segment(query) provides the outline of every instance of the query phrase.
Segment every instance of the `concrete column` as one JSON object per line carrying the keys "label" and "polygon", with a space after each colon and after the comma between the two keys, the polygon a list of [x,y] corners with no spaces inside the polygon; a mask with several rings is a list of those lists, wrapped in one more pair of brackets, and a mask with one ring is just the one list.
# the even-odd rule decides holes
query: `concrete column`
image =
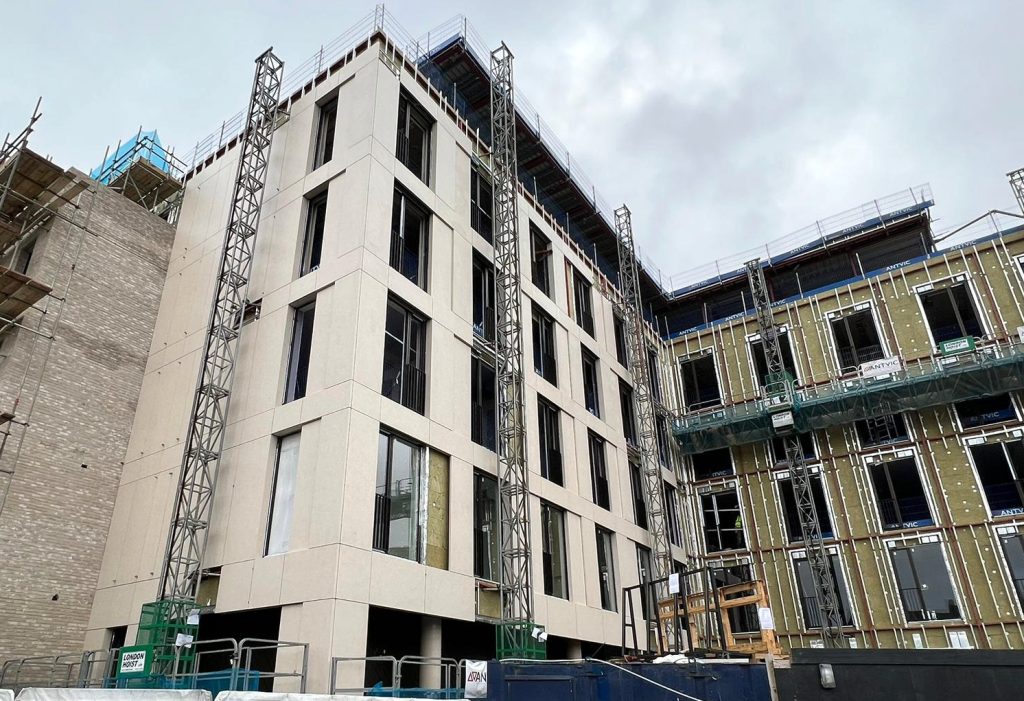
{"label": "concrete column", "polygon": [[[423,616],[421,626],[421,656],[428,658],[440,658],[442,654],[442,622],[440,618],[429,616]],[[424,688],[440,688],[442,679],[440,666],[427,665],[420,668],[420,686]]]}
{"label": "concrete column", "polygon": [[582,659],[582,646],[581,641],[570,639],[567,644],[567,654],[569,659]]}

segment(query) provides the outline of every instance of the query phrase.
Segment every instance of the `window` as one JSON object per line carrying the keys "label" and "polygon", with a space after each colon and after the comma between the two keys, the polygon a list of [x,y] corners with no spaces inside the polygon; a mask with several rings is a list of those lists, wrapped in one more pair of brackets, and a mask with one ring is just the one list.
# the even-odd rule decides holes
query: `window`
{"label": "window", "polygon": [[682,378],[684,407],[686,411],[691,411],[722,404],[713,354],[708,353],[700,356],[683,359],[679,361],[680,374]]}
{"label": "window", "polygon": [[1024,534],[1018,533],[1005,533],[1000,536],[1000,541],[1010,572],[1013,587],[1020,604],[1024,608]]}
{"label": "window", "polygon": [[665,467],[671,467],[669,434],[668,429],[668,419],[664,416],[658,416],[655,423],[658,454],[660,464]]}
{"label": "window", "polygon": [[598,562],[599,584],[602,608],[609,611],[617,611],[616,603],[617,591],[614,562],[614,533],[596,526],[596,538]]}
{"label": "window", "polygon": [[885,354],[870,309],[865,309],[831,319],[830,323],[836,347],[840,368],[844,373],[858,370],[861,364],[882,358]]}
{"label": "window", "polygon": [[974,445],[969,447],[990,510],[993,516],[999,516],[1024,513],[1024,481],[1021,476],[1024,471],[1024,444],[1020,441]]}
{"label": "window", "polygon": [[649,527],[646,503],[645,488],[645,483],[640,464],[630,461],[629,466],[630,482],[634,513],[634,517],[635,523],[641,528],[646,529]]}
{"label": "window", "polygon": [[650,387],[652,399],[656,402],[661,403],[662,399],[661,381],[659,371],[659,360],[657,352],[652,349],[648,349],[647,357]]}
{"label": "window", "polygon": [[[805,626],[809,630],[822,628],[820,612],[818,608],[817,592],[810,566],[806,557],[794,558],[793,563]],[[839,606],[839,616],[843,626],[853,626],[852,609],[841,569],[838,555],[833,553],[828,554],[833,586]]]}
{"label": "window", "polygon": [[563,475],[562,458],[560,450],[560,414],[557,408],[545,400],[538,397],[538,414],[541,476],[559,485],[563,485]]}
{"label": "window", "polygon": [[488,242],[493,242],[493,230],[492,209],[493,201],[492,186],[490,181],[478,165],[474,164],[471,168],[470,178],[471,182],[471,227]]}
{"label": "window", "polygon": [[425,332],[426,322],[394,299],[389,299],[386,318],[383,369],[382,395],[419,413],[424,413],[425,407],[426,373],[425,357],[426,343]]}
{"label": "window", "polygon": [[[720,567],[713,568],[711,573],[716,587],[723,587],[754,581],[750,563],[742,561],[733,561]],[[728,609],[731,629],[733,633],[759,633],[761,630],[756,603],[745,606],[733,607]],[[734,594],[725,598],[735,598]]]}
{"label": "window", "polygon": [[373,549],[415,561],[420,561],[420,540],[419,509],[421,498],[420,478],[424,448],[420,446],[381,430],[379,437],[379,447],[373,535]]}
{"label": "window", "polygon": [[897,442],[909,439],[909,433],[904,418],[902,414],[892,414],[855,421],[855,429],[862,448],[889,443]]}
{"label": "window", "polygon": [[494,270],[491,264],[478,255],[474,254],[473,259],[472,279],[473,291],[473,330],[475,335],[489,342],[493,342],[495,338],[496,311]]}
{"label": "window", "polygon": [[313,169],[318,168],[332,159],[338,109],[338,101],[336,97],[319,106],[319,111],[315,147]]}
{"label": "window", "polygon": [[610,509],[610,493],[607,466],[605,459],[605,441],[593,432],[588,431],[588,438],[592,485],[592,490],[594,503],[603,508]]}
{"label": "window", "polygon": [[477,470],[474,474],[474,573],[476,577],[496,582],[500,580],[500,535],[498,505],[498,483],[496,479]]}
{"label": "window", "polygon": [[320,266],[327,205],[327,191],[317,196],[308,200],[305,231],[303,243],[302,257],[300,267],[300,277],[316,270]]}
{"label": "window", "polygon": [[[750,341],[749,346],[752,359],[754,363],[756,379],[759,387],[764,388],[767,382],[768,369],[764,351],[764,346],[760,338]],[[778,338],[784,371],[789,373],[795,381],[798,376],[789,335],[784,329]]]}
{"label": "window", "polygon": [[[775,464],[783,463],[787,461],[786,440],[782,437],[777,436],[770,441],[771,454]],[[812,434],[808,433],[797,434],[802,449],[802,453],[805,460],[812,460],[816,458],[816,453]]]}
{"label": "window", "polygon": [[665,481],[664,488],[665,512],[669,534],[670,543],[681,548],[682,544],[681,527],[679,519],[679,513],[677,497],[677,490],[669,483]]}
{"label": "window", "polygon": [[[802,541],[803,537],[792,479],[788,478],[776,480],[781,502],[786,532],[789,542],[795,542]],[[811,492],[818,518],[823,539],[833,538],[834,534],[827,502],[824,492],[820,475],[812,475],[810,479]]]}
{"label": "window", "polygon": [[471,361],[471,438],[473,442],[492,450],[496,450],[497,431],[496,400],[496,374],[494,368],[475,354]]}
{"label": "window", "polygon": [[400,93],[397,135],[396,154],[398,159],[425,183],[429,184],[429,169],[431,142],[431,134],[433,121],[427,114],[406,92]]}
{"label": "window", "polygon": [[737,493],[735,489],[701,495],[701,503],[705,543],[707,552],[714,552],[745,548],[745,542],[741,513]]}
{"label": "window", "polygon": [[729,448],[725,447],[691,455],[694,479],[698,480],[709,479],[733,474],[734,471]]}
{"label": "window", "polygon": [[596,416],[600,417],[599,385],[597,365],[598,361],[596,357],[584,348],[582,348],[582,361],[585,407],[591,413]]}
{"label": "window", "polygon": [[623,433],[628,444],[633,446],[637,446],[637,433],[634,406],[633,389],[621,379],[619,381],[619,391],[621,414],[623,429]]}
{"label": "window", "polygon": [[884,530],[910,528],[933,524],[924,488],[922,484],[914,458],[908,457],[876,463],[869,467]]}
{"label": "window", "polygon": [[945,341],[966,337],[982,337],[984,333],[965,282],[955,285],[925,292],[920,295],[922,305],[928,325],[935,343],[940,344]]}
{"label": "window", "polygon": [[28,275],[28,270],[34,251],[36,243],[36,238],[30,241],[22,242],[17,248],[12,267],[13,270],[24,275]]}
{"label": "window", "polygon": [[277,438],[277,446],[270,512],[265,545],[265,555],[279,554],[288,550],[291,532],[295,485],[297,473],[300,432]]}
{"label": "window", "polygon": [[565,599],[569,599],[567,569],[567,556],[565,544],[565,511],[545,502],[541,502],[542,558],[544,591],[546,595],[554,596]]}
{"label": "window", "polygon": [[532,304],[532,311],[533,351],[535,371],[553,385],[557,385],[557,375],[555,351],[555,321],[535,304]]}
{"label": "window", "polygon": [[294,310],[294,318],[287,381],[284,402],[287,403],[306,396],[315,310],[315,303],[310,303]]}
{"label": "window", "polygon": [[628,348],[626,340],[626,336],[625,323],[621,317],[616,314],[613,318],[613,325],[616,355],[618,362],[625,367],[629,368],[628,357]]}
{"label": "window", "polygon": [[536,287],[549,297],[551,296],[551,268],[552,248],[551,243],[531,222],[530,229],[532,281]]}
{"label": "window", "polygon": [[390,265],[422,289],[427,290],[428,252],[428,215],[426,209],[401,189],[396,188],[394,194],[390,257]]}
{"label": "window", "polygon": [[933,542],[914,545],[904,545],[892,548],[890,553],[904,611],[908,622],[959,619],[960,614],[956,598],[943,555],[941,542]]}
{"label": "window", "polygon": [[967,429],[986,425],[1016,420],[1016,413],[1010,394],[1001,394],[993,396],[959,402],[954,405],[958,417],[963,428]]}
{"label": "window", "polygon": [[[652,554],[650,549],[637,543],[636,548],[639,583],[649,585],[654,577],[654,573],[652,561]],[[653,611],[649,611],[648,602],[648,588],[653,589],[653,586],[644,586],[640,588],[641,598],[641,609],[644,620],[652,618]]]}
{"label": "window", "polygon": [[593,337],[595,335],[592,305],[592,296],[591,283],[583,277],[582,273],[573,269],[573,284],[575,319],[582,329]]}

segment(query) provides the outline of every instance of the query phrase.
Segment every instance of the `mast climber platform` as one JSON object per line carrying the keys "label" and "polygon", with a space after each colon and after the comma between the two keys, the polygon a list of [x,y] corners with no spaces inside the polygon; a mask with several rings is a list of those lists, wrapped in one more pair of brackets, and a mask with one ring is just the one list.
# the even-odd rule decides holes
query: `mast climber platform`
{"label": "mast climber platform", "polygon": [[785,371],[779,340],[778,328],[775,324],[760,259],[754,259],[745,264],[755,310],[768,372],[765,385],[765,395],[774,407],[772,423],[783,438],[803,541],[815,591],[815,602],[822,622],[821,635],[825,647],[843,647],[842,622],[834,578],[829,557],[822,540],[820,522],[813,496],[811,475],[807,467],[799,437],[794,429],[792,408],[793,378]]}
{"label": "mast climber platform", "polygon": [[189,421],[174,509],[160,582],[160,600],[143,606],[137,643],[153,646],[156,669],[195,662],[189,651],[175,653],[177,635],[193,635],[198,623],[190,622],[201,578],[201,565],[207,540],[217,469],[223,445],[238,340],[252,264],[256,236],[265,185],[272,133],[275,128],[284,63],[269,49],[258,58],[240,149],[239,159],[215,291],[204,343],[202,365]]}

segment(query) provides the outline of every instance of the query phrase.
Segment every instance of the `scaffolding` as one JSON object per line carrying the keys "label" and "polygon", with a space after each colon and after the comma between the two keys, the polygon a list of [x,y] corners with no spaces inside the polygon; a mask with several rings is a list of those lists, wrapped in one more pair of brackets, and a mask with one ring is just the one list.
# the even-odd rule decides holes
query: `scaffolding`
{"label": "scaffolding", "polygon": [[624,301],[620,308],[626,333],[629,365],[633,381],[633,393],[638,421],[638,444],[645,487],[645,497],[652,551],[654,572],[647,575],[654,580],[665,580],[674,567],[667,526],[664,485],[661,465],[658,458],[655,407],[653,398],[641,297],[630,210],[624,205],[614,211],[619,254],[619,284]]}
{"label": "scaffolding", "polygon": [[188,426],[174,508],[159,587],[160,599],[142,613],[150,616],[146,643],[162,648],[165,659],[179,634],[189,635],[191,630],[181,625],[190,619],[200,584],[202,561],[208,536],[216,474],[221,453],[239,337],[267,173],[272,133],[275,127],[284,64],[269,49],[258,58],[244,130],[214,298],[205,335],[202,364]]}
{"label": "scaffolding", "polygon": [[[63,315],[66,301],[93,207],[95,191],[86,178],[58,166],[29,148],[29,138],[41,116],[38,102],[28,124],[18,135],[6,138],[0,150],[0,262],[0,337],[22,330],[28,350],[22,355],[20,345],[15,349],[23,366],[0,407],[0,515],[4,511],[50,356]],[[27,261],[33,236],[48,230],[48,264],[43,272],[49,277],[46,282],[27,276]],[[16,270],[20,260],[24,270]]]}
{"label": "scaffolding", "polygon": [[1012,171],[1007,174],[1009,181],[1017,202],[1023,213],[1024,211],[1024,168]]}
{"label": "scaffolding", "polygon": [[92,173],[96,180],[172,224],[176,222],[184,192],[185,163],[175,156],[173,151],[163,147],[154,132],[143,133],[140,127],[139,132],[125,143],[118,143],[111,154],[109,147],[100,167]]}
{"label": "scaffolding", "polygon": [[517,197],[516,113],[514,103],[513,55],[503,42],[491,55],[491,98],[493,210],[496,305],[496,346],[498,406],[501,582],[502,614],[496,641],[499,658],[543,657],[543,648],[533,635],[533,594],[531,580],[529,497],[524,410],[521,275],[519,248]]}
{"label": "scaffolding", "polygon": [[821,638],[826,647],[844,647],[838,599],[833,579],[829,557],[822,540],[821,526],[812,489],[812,477],[804,458],[804,451],[798,435],[793,429],[790,397],[793,380],[785,370],[779,339],[779,330],[775,322],[760,260],[754,259],[746,264],[748,280],[754,305],[767,370],[765,395],[774,408],[771,417],[773,427],[778,428],[785,447],[785,463],[790,467],[791,483],[803,542],[816,594],[815,601],[821,620]]}

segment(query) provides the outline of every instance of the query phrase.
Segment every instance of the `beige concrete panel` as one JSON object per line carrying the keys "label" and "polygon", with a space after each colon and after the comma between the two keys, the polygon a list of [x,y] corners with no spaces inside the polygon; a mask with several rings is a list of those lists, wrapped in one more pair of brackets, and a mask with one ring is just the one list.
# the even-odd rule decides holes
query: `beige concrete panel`
{"label": "beige concrete panel", "polygon": [[556,597],[544,596],[547,604],[547,609],[545,623],[546,630],[551,634],[573,638],[578,637],[576,609],[576,605],[571,602]]}
{"label": "beige concrete panel", "polygon": [[379,425],[377,421],[357,412],[352,412],[350,419],[350,435],[366,437],[366,440],[354,440],[349,442],[345,455],[345,485],[342,495],[342,542],[352,546],[369,550],[372,544],[372,532],[376,478]]}
{"label": "beige concrete panel", "polygon": [[349,440],[349,419],[351,412],[346,410],[325,415],[320,422],[319,439],[317,444],[316,471],[312,478],[312,487],[309,502],[309,520],[307,541],[311,547],[341,542],[342,509],[347,467],[345,458]]}
{"label": "beige concrete panel", "polygon": [[289,603],[331,598],[334,594],[339,562],[339,545],[329,545],[315,548],[300,550],[294,549],[286,554],[283,572],[281,596],[282,602]]}
{"label": "beige concrete panel", "polygon": [[432,615],[463,620],[475,620],[474,594],[475,580],[472,576],[468,576],[428,567],[425,571],[425,600],[424,611]]}
{"label": "beige concrete panel", "polygon": [[398,116],[399,94],[399,78],[389,70],[378,70],[376,76],[376,88],[373,98],[373,122],[372,126],[374,140],[386,148],[392,159],[394,158],[396,143],[396,131]]}
{"label": "beige concrete panel", "polygon": [[378,282],[363,275],[358,284],[358,300],[359,304],[358,325],[355,330],[356,338],[356,347],[365,351],[356,353],[353,379],[365,386],[373,389],[379,393],[382,379],[383,367],[382,363],[384,342],[384,333],[387,304],[387,289]]}
{"label": "beige concrete panel", "polygon": [[[234,468],[231,473],[220,475],[231,479],[221,483],[217,489],[230,492],[230,512],[216,519],[211,537],[218,532],[224,540],[223,561],[227,563],[261,557],[263,550],[272,492],[276,455],[276,441],[274,437],[265,435],[259,439],[243,444],[235,451]],[[300,452],[305,448],[303,439]]]}
{"label": "beige concrete panel", "polygon": [[425,604],[425,576],[428,569],[412,561],[375,552],[371,554],[370,571],[370,604],[411,611],[423,611]]}
{"label": "beige concrete panel", "polygon": [[450,502],[453,506],[449,511],[451,547],[449,553],[449,570],[454,573],[472,575],[474,571],[473,542],[473,509],[461,507],[473,503],[474,475],[473,465],[461,459],[453,458],[451,462],[450,487]]}
{"label": "beige concrete panel", "polygon": [[320,455],[319,440],[321,432],[319,420],[302,425],[294,495],[293,511],[289,549],[293,551],[309,547],[309,537],[311,506],[313,501]]}
{"label": "beige concrete panel", "polygon": [[[303,243],[307,213],[307,201],[300,197],[281,204],[269,220],[264,220],[263,229],[257,237],[257,246],[254,261],[254,275],[249,290],[249,299],[259,299],[271,290],[275,290],[287,284],[296,276]],[[325,240],[328,235],[325,229]],[[328,217],[330,207],[328,202]]]}
{"label": "beige concrete panel", "polygon": [[278,605],[281,601],[282,581],[285,556],[281,555],[268,556],[253,560],[252,585],[250,595],[250,607],[255,608]]}
{"label": "beige concrete panel", "polygon": [[[360,318],[362,311],[363,280],[359,273],[346,276],[337,281],[331,289],[331,304],[321,312],[318,306],[317,324],[320,325],[325,347],[330,349],[330,361],[324,369],[324,386],[330,386],[353,379],[358,346],[357,337],[360,330]],[[381,331],[381,349],[383,346],[383,325]],[[380,324],[384,323],[382,310]]]}
{"label": "beige concrete panel", "polygon": [[[369,608],[366,604],[343,601],[335,601],[332,642],[330,653],[330,657],[361,657],[367,654],[366,646],[368,615]],[[337,683],[344,688],[361,688],[364,684],[364,666],[358,663],[339,665]],[[326,691],[326,685],[318,688],[311,685],[307,690],[311,692]]]}
{"label": "beige concrete panel", "polygon": [[216,605],[217,612],[225,612],[246,609],[249,605],[253,574],[253,560],[246,560],[240,562],[228,563],[222,566],[217,596]]}
{"label": "beige concrete panel", "polygon": [[370,597],[370,577],[371,551],[361,549],[342,544],[339,548],[338,571],[335,594],[338,598],[352,601],[367,602]]}
{"label": "beige concrete panel", "polygon": [[361,208],[365,211],[365,226],[362,236],[363,243],[373,255],[386,263],[390,260],[390,234],[394,197],[394,175],[389,164],[383,164],[374,159],[369,162],[369,184],[366,198]]}
{"label": "beige concrete panel", "polygon": [[302,179],[308,172],[312,163],[312,156],[315,134],[315,126],[318,110],[312,100],[302,100],[292,106],[290,116],[285,128],[278,130],[275,134],[274,143],[271,150],[283,155],[280,164],[280,183],[287,184]]}

